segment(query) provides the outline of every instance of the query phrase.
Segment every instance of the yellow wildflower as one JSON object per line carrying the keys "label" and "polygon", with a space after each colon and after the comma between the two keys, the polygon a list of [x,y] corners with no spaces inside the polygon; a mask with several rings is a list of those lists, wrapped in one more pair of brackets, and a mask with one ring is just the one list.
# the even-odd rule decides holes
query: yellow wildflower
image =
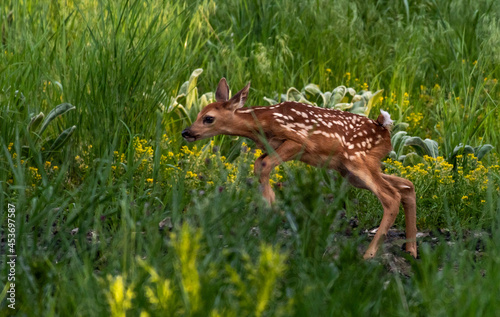
{"label": "yellow wildflower", "polygon": [[196,178],[198,175],[197,174],[190,171],[187,171],[186,176],[186,177],[191,178]]}

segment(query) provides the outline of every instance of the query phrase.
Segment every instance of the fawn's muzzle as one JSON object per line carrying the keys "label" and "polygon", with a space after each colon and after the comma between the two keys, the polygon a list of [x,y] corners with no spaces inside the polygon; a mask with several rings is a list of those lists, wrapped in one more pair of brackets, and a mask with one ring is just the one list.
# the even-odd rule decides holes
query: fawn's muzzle
{"label": "fawn's muzzle", "polygon": [[182,137],[189,142],[195,141],[196,140],[196,136],[192,134],[191,130],[188,128],[187,128],[182,131]]}

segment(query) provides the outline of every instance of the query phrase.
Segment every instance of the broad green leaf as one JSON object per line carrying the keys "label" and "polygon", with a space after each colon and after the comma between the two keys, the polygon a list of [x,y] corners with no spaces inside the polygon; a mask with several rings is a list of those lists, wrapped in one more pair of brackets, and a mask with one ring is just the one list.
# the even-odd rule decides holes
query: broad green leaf
{"label": "broad green leaf", "polygon": [[332,99],[332,93],[330,92],[324,92],[326,93],[322,94],[323,100],[323,104],[322,106],[327,108],[331,108],[330,103]]}
{"label": "broad green leaf", "polygon": [[330,108],[337,105],[337,104],[341,102],[344,97],[346,93],[347,89],[345,86],[337,86],[332,92],[332,97],[330,102],[329,107]]}
{"label": "broad green leaf", "polygon": [[423,156],[426,155],[436,158],[438,155],[438,146],[437,142],[433,140],[427,139],[425,141],[423,140],[419,137],[410,137],[406,139],[405,144],[407,146],[413,146],[419,155]]}
{"label": "broad green leaf", "polygon": [[262,98],[271,105],[273,105],[278,103],[277,101],[270,98],[264,97]]}
{"label": "broad green leaf", "polygon": [[76,126],[73,126],[63,131],[54,142],[51,147],[49,151],[51,152],[56,151],[62,147],[69,139],[73,133],[76,128]]}
{"label": "broad green leaf", "polygon": [[351,110],[351,112],[366,116],[369,114],[370,110],[374,103],[374,98],[378,98],[378,97],[382,92],[384,90],[380,90],[375,93],[375,94],[370,91],[363,91],[356,95],[352,98],[353,106]]}
{"label": "broad green leaf", "polygon": [[397,160],[397,155],[395,151],[390,151],[388,155],[388,157],[392,159],[393,160]]}
{"label": "broad green leaf", "polygon": [[54,81],[53,83],[60,88],[61,92],[64,92],[63,87],[61,83],[57,81]]}
{"label": "broad green leaf", "polygon": [[353,107],[350,110],[351,113],[357,114],[363,116],[365,116],[365,107],[363,106],[359,103],[354,103]]}
{"label": "broad green leaf", "polygon": [[205,94],[201,96],[199,102],[200,100],[199,104],[199,108],[201,109],[203,108],[210,103],[206,95]]}
{"label": "broad green leaf", "polygon": [[365,113],[363,114],[368,117],[371,110],[374,105],[379,101],[379,97],[383,92],[384,90],[382,89],[375,92],[368,101],[368,103],[366,106]]}
{"label": "broad green leaf", "polygon": [[180,89],[179,94],[185,94],[186,96],[186,104],[185,106],[187,110],[191,109],[192,105],[198,100],[198,90],[196,86],[197,84],[197,79],[199,76],[203,71],[204,70],[200,68],[193,71],[188,81],[183,84]]}
{"label": "broad green leaf", "polygon": [[287,101],[297,101],[297,102],[303,98],[303,97],[300,91],[293,87],[292,87],[288,89],[287,94]]}
{"label": "broad green leaf", "polygon": [[430,156],[434,158],[437,158],[439,154],[438,150],[439,146],[437,142],[437,141],[429,139],[425,139],[424,141],[427,145],[430,151],[431,151],[431,155]]}
{"label": "broad green leaf", "polygon": [[364,115],[365,110],[366,108],[365,106],[366,104],[364,100],[360,100],[353,103],[353,107],[350,110],[350,112],[362,115]]}
{"label": "broad green leaf", "polygon": [[40,124],[44,118],[44,116],[43,112],[41,112],[37,115],[32,117],[32,118],[29,124],[28,125],[27,130],[30,131],[35,130]]}
{"label": "broad green leaf", "polygon": [[359,94],[358,94],[354,96],[353,97],[351,101],[353,103],[360,102],[358,101],[363,101],[363,96]]}
{"label": "broad green leaf", "polygon": [[391,138],[391,140],[392,144],[395,151],[399,156],[403,151],[405,144],[406,139],[410,137],[408,136],[407,136],[405,131],[401,131],[397,133]]}
{"label": "broad green leaf", "polygon": [[335,105],[334,108],[339,110],[343,110],[344,111],[352,108],[353,107],[353,103],[339,103]]}
{"label": "broad green leaf", "polygon": [[424,163],[424,161],[423,157],[413,152],[408,154],[404,157],[404,158],[402,162],[404,166],[412,166],[416,165],[420,163]]}
{"label": "broad green leaf", "polygon": [[318,85],[311,83],[304,87],[304,92],[306,92],[314,96],[319,95],[317,94],[322,94],[321,90],[320,90]]}
{"label": "broad green leaf", "polygon": [[453,151],[452,157],[454,157],[458,155],[459,154],[465,155],[474,153],[474,148],[473,148],[469,145],[464,145],[460,143],[460,144],[455,147]]}
{"label": "broad green leaf", "polygon": [[405,122],[402,122],[395,124],[393,128],[392,129],[392,133],[395,134],[397,132],[401,131],[405,131],[409,126],[409,124]]}
{"label": "broad green leaf", "polygon": [[405,131],[400,131],[392,135],[391,140],[392,145],[396,153],[399,154],[402,150],[406,140],[409,136],[407,136],[407,132]]}
{"label": "broad green leaf", "polygon": [[175,110],[179,104],[179,99],[180,99],[186,96],[183,94],[181,94],[175,97],[171,97],[171,101],[169,107],[167,109],[167,113],[171,112]]}
{"label": "broad green leaf", "polygon": [[72,105],[68,103],[64,103],[59,105],[51,111],[49,113],[45,119],[38,134],[41,135],[45,130],[52,120],[53,120],[57,117],[71,110],[75,109],[75,106]]}
{"label": "broad green leaf", "polygon": [[189,115],[187,110],[181,105],[177,105],[176,110],[180,113],[180,117],[185,119],[188,120],[188,124],[191,125],[192,123],[192,121]]}
{"label": "broad green leaf", "polygon": [[[192,108],[195,103],[198,99],[198,91],[197,87],[192,87],[194,88],[190,89],[188,94],[186,97],[186,107],[188,110]],[[202,109],[198,109],[196,110],[200,110]]]}
{"label": "broad green leaf", "polygon": [[491,144],[485,144],[483,145],[475,148],[475,154],[478,159],[478,160],[482,160],[483,157],[494,148]]}
{"label": "broad green leaf", "polygon": [[317,104],[308,100],[303,96],[301,96],[301,97],[298,101],[299,103],[303,103],[312,105],[317,106]]}
{"label": "broad green leaf", "polygon": [[189,81],[187,81],[183,83],[180,88],[178,94],[180,95],[178,96],[182,95],[186,96],[188,91]]}

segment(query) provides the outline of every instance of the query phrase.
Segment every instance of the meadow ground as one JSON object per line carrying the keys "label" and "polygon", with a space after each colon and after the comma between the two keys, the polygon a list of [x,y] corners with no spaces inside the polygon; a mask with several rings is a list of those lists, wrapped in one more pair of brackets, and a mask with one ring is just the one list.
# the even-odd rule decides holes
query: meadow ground
{"label": "meadow ground", "polygon": [[[210,316],[400,316],[495,316],[500,309],[500,161],[496,152],[499,147],[500,2],[492,0],[416,1],[279,1],[257,0],[223,1],[118,0],[6,1],[0,8],[1,41],[0,74],[0,282],[0,314],[26,316],[156,316],[175,315]],[[248,105],[267,105],[269,100],[301,100],[323,106],[330,104],[376,117],[380,108],[388,111],[395,121],[392,140],[395,151],[383,161],[384,172],[409,178],[416,186],[419,257],[416,261],[401,251],[404,220],[402,212],[377,258],[365,262],[361,256],[382,216],[382,206],[370,192],[351,188],[337,173],[292,162],[277,167],[271,178],[278,202],[270,207],[262,200],[256,179],[252,176],[253,162],[260,152],[248,139],[221,136],[187,145],[179,133],[195,119],[198,111],[211,100],[219,78],[226,77],[234,93],[251,80]],[[369,104],[349,106],[353,97],[334,89],[343,85],[371,98]]]}

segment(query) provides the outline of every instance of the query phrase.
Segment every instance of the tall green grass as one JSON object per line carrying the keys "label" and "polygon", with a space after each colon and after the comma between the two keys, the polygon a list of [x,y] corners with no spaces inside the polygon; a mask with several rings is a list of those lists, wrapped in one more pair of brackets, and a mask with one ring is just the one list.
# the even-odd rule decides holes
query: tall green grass
{"label": "tall green grass", "polygon": [[[441,155],[449,159],[459,143],[475,146],[487,143],[500,147],[498,113],[500,66],[500,2],[491,0],[419,1],[221,1],[118,0],[70,1],[8,1],[0,7],[2,35],[0,58],[0,202],[2,228],[1,254],[6,254],[7,203],[16,204],[16,312],[7,308],[5,288],[0,290],[2,315],[54,316],[79,315],[219,315],[419,315],[471,315],[494,316],[499,308],[500,210],[498,169],[491,171],[483,205],[461,210],[452,209],[462,197],[453,197],[453,187],[441,187],[448,196],[437,204],[417,193],[421,215],[429,217],[423,229],[434,232],[432,236],[420,240],[420,259],[412,260],[393,246],[375,261],[363,261],[360,254],[369,242],[364,230],[378,225],[382,208],[374,198],[351,188],[334,173],[290,164],[279,171],[286,176],[277,189],[278,204],[270,208],[262,201],[256,181],[250,176],[252,155],[242,150],[240,138],[216,137],[214,146],[203,140],[197,145],[202,154],[163,159],[186,151],[180,132],[188,123],[184,113],[165,111],[195,68],[204,70],[197,83],[198,94],[213,91],[219,79],[226,76],[234,92],[251,80],[250,105],[265,104],[263,99],[314,82],[325,92],[343,84],[360,89],[366,83],[372,91],[383,88],[386,97],[380,105],[399,123],[419,112],[424,115],[419,124],[409,126],[413,135],[438,140]],[[26,128],[34,114],[46,113],[62,102],[72,103],[76,109],[53,121],[42,137],[47,141],[72,125],[77,127],[69,142],[47,161]],[[146,163],[136,142],[136,136],[152,147]],[[6,284],[6,257],[2,255],[0,280]],[[498,164],[498,156],[491,154],[484,159],[485,166]]]}

